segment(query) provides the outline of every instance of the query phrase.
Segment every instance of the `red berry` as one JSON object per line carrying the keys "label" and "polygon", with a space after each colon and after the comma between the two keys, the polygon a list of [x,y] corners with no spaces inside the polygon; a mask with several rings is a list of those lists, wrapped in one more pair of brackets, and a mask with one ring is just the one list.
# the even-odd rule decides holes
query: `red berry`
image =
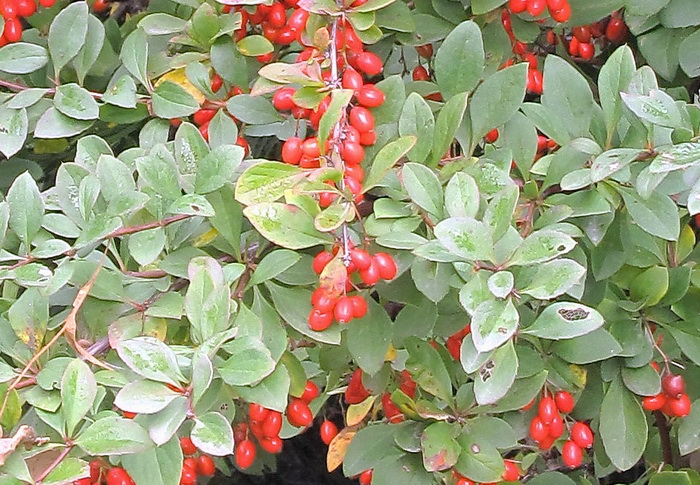
{"label": "red berry", "polygon": [[333,259],[333,255],[329,252],[325,251],[322,251],[315,256],[313,262],[312,266],[314,271],[318,274],[320,274],[328,263]]}
{"label": "red berry", "polygon": [[317,309],[313,309],[309,315],[308,320],[309,328],[315,331],[322,331],[328,328],[333,322],[333,313],[326,313],[322,312]]}
{"label": "red berry", "polygon": [[520,471],[517,464],[511,460],[504,460],[505,470],[502,476],[503,480],[509,482],[515,481],[519,480],[520,476]]}
{"label": "red berry", "polygon": [[107,11],[110,7],[109,3],[105,0],[95,0],[92,6],[94,12],[99,13]]}
{"label": "red berry", "polygon": [[558,22],[562,23],[566,22],[570,19],[571,15],[571,8],[567,1],[561,9],[557,10],[550,10],[550,14],[553,19]]}
{"label": "red berry", "polygon": [[3,33],[3,37],[9,42],[12,43],[20,41],[22,36],[23,29],[20,18],[15,17],[7,20],[6,21]]}
{"label": "red berry", "polygon": [[361,145],[366,146],[373,145],[376,141],[377,138],[376,133],[374,130],[370,130],[361,134],[360,135],[360,140],[359,140]]}
{"label": "red berry", "polygon": [[353,199],[355,203],[361,202],[364,198],[363,190],[361,182],[360,182],[353,178],[345,177],[344,180],[346,187],[353,195]]}
{"label": "red berry", "polygon": [[351,89],[354,91],[358,91],[363,87],[364,83],[362,75],[353,69],[349,68],[344,71],[342,78],[342,87],[346,89]]}
{"label": "red berry", "polygon": [[287,21],[286,16],[286,11],[285,7],[282,3],[276,2],[272,4],[267,19],[272,26],[279,28],[283,27]]}
{"label": "red berry", "polygon": [[83,478],[72,482],[72,485],[92,485],[93,483],[93,481],[89,478]]}
{"label": "red berry", "polygon": [[561,416],[555,416],[552,420],[548,427],[548,434],[553,438],[557,439],[563,435],[565,428],[564,422]]}
{"label": "red berry", "polygon": [[313,422],[313,415],[307,403],[306,403],[300,399],[293,398],[287,407],[286,413],[289,423],[296,427],[309,427]]}
{"label": "red berry", "polygon": [[508,5],[508,9],[513,13],[517,14],[525,12],[527,8],[528,4],[528,0],[509,0]]}
{"label": "red berry", "polygon": [[691,410],[692,404],[687,394],[683,394],[680,396],[669,400],[670,405],[671,415],[677,417],[684,417],[688,415]]}
{"label": "red berry", "polygon": [[369,76],[375,76],[381,73],[383,69],[383,64],[381,59],[375,54],[371,52],[363,52],[358,55],[355,61],[358,69],[363,72]]}
{"label": "red berry", "polygon": [[546,0],[529,0],[527,7],[527,12],[534,17],[537,17],[543,13],[546,7]]}
{"label": "red berry", "polygon": [[307,380],[303,394],[299,397],[303,401],[309,403],[315,399],[320,395],[320,391],[317,385],[311,380]]}
{"label": "red berry", "polygon": [[107,473],[107,485],[129,485],[133,484],[132,479],[124,469],[119,467],[112,467]]}
{"label": "red berry", "polygon": [[385,416],[391,423],[398,423],[403,422],[405,418],[404,418],[403,414],[396,404],[392,401],[389,393],[384,393],[381,400],[382,404],[382,409]]}
{"label": "red berry", "polygon": [[593,58],[595,54],[595,46],[591,43],[581,43],[579,46],[579,56],[585,60],[589,60]]}
{"label": "red berry", "polygon": [[260,441],[260,446],[267,452],[273,454],[277,454],[281,452],[283,447],[283,441],[278,437],[274,437],[272,438],[265,438]]}
{"label": "red berry", "polygon": [[196,125],[201,126],[209,122],[216,114],[218,110],[212,109],[201,109],[195,112],[193,116],[193,120]]}
{"label": "red berry", "polygon": [[336,304],[338,298],[333,298],[328,295],[322,288],[317,288],[312,294],[311,302],[315,309],[316,309],[323,313],[327,313],[332,311]]}
{"label": "red berry", "polygon": [[301,159],[302,155],[302,145],[303,141],[297,137],[291,137],[285,141],[282,147],[282,160],[286,163],[294,165],[298,165]]}
{"label": "red berry", "polygon": [[358,270],[363,270],[369,268],[372,262],[372,258],[370,254],[366,251],[361,249],[354,249],[350,251],[350,256],[353,263],[354,263]]}
{"label": "red berry", "polygon": [[372,108],[377,107],[383,104],[385,100],[385,94],[373,84],[367,84],[362,87],[356,94],[357,100],[360,104],[366,107]]}
{"label": "red berry", "polygon": [[335,437],[339,432],[337,427],[332,421],[326,420],[322,424],[320,428],[320,434],[321,440],[325,443],[323,444],[329,445]]}
{"label": "red berry", "polygon": [[263,423],[262,432],[263,436],[267,438],[273,438],[278,437],[282,427],[283,421],[282,414],[277,411],[271,410],[265,419]]}
{"label": "red berry", "polygon": [[360,165],[346,165],[345,169],[345,173],[346,177],[353,178],[356,180],[361,181],[364,179],[364,171]]}
{"label": "red berry", "polygon": [[255,459],[256,454],[256,450],[255,446],[252,441],[247,439],[238,443],[235,450],[235,458],[237,466],[242,469],[246,469],[250,467],[253,463]]}
{"label": "red berry", "polygon": [[90,477],[89,479],[94,482],[98,482],[100,480],[101,470],[101,462],[98,460],[93,460],[89,463],[90,473]]}
{"label": "red berry", "polygon": [[349,117],[350,123],[360,134],[368,131],[374,129],[375,123],[374,118],[371,112],[366,108],[358,106],[354,106],[350,111]]}
{"label": "red berry", "polygon": [[17,10],[17,14],[22,17],[29,17],[35,13],[37,8],[34,0],[17,0],[16,5]]}
{"label": "red berry", "polygon": [[349,404],[357,404],[365,400],[370,394],[368,390],[364,386],[362,380],[362,370],[358,368],[353,373],[345,393],[345,401]]}
{"label": "red berry", "polygon": [[660,393],[654,396],[649,396],[645,397],[642,401],[642,405],[645,410],[650,411],[656,411],[662,409],[666,403],[666,397],[664,393]]}
{"label": "red berry", "polygon": [[417,386],[411,375],[407,370],[402,370],[400,376],[401,382],[399,388],[403,393],[412,398],[416,397],[415,396]]}
{"label": "red berry", "polygon": [[498,140],[499,136],[499,132],[498,129],[494,129],[490,131],[489,131],[485,137],[484,138],[487,143],[491,143],[491,144]]}
{"label": "red berry", "polygon": [[617,17],[610,18],[610,20],[606,28],[605,33],[605,37],[614,43],[623,43],[627,35],[628,31],[627,27],[625,23],[621,18]]}
{"label": "red berry", "polygon": [[428,59],[433,56],[433,48],[432,44],[423,44],[425,45],[416,46],[415,48],[418,54],[422,57]]}
{"label": "red berry", "polygon": [[549,437],[549,431],[547,426],[542,420],[539,416],[535,416],[532,420],[530,424],[530,435],[532,439],[538,442],[542,442]]}
{"label": "red berry", "polygon": [[668,374],[663,377],[662,382],[662,388],[665,394],[670,397],[676,398],[682,395],[685,391],[685,384],[683,376],[679,375]]}
{"label": "red berry", "polygon": [[363,297],[359,295],[354,296],[350,297],[352,303],[353,317],[356,318],[361,318],[365,316],[368,310],[368,306],[366,301]]}
{"label": "red berry", "polygon": [[359,275],[362,280],[366,285],[371,286],[375,285],[381,278],[378,266],[374,261],[374,259],[369,268],[359,271]]}
{"label": "red berry", "polygon": [[346,140],[343,144],[342,153],[342,157],[347,165],[360,165],[364,157],[364,148],[358,143],[354,143]]}
{"label": "red berry", "polygon": [[189,437],[181,437],[180,440],[180,445],[182,450],[185,455],[192,455],[196,453],[197,452],[197,448]]}
{"label": "red berry", "polygon": [[395,262],[393,258],[387,253],[380,252],[372,255],[373,261],[375,266],[377,266],[380,277],[385,280],[390,280],[396,277],[397,271],[397,267]]}
{"label": "red berry", "polygon": [[351,298],[346,296],[342,296],[338,301],[334,309],[334,314],[335,318],[339,323],[344,324],[350,322],[353,318],[354,313],[353,304]]}
{"label": "red berry", "polygon": [[248,143],[246,139],[242,136],[238,136],[236,140],[235,144],[243,148],[244,150],[244,156],[248,156],[250,153],[250,148]]}
{"label": "red berry", "polygon": [[219,91],[222,88],[223,84],[223,80],[218,74],[214,74],[211,80],[210,85],[211,90],[215,93]]}
{"label": "red berry", "polygon": [[580,26],[572,28],[572,33],[577,40],[581,43],[589,43],[591,39],[591,29],[587,26]]}
{"label": "red berry", "polygon": [[195,458],[191,457],[185,457],[183,461],[183,469],[187,468],[191,470],[196,474],[197,474],[198,468],[197,461]]}
{"label": "red berry", "polygon": [[272,61],[274,54],[275,53],[271,52],[266,54],[256,56],[256,60],[262,64],[266,64]]}
{"label": "red berry", "polygon": [[573,397],[569,392],[565,391],[558,391],[555,396],[555,402],[557,407],[560,412],[567,414],[571,412],[574,408],[575,404]]}
{"label": "red berry", "polygon": [[568,0],[547,0],[547,4],[548,8],[550,11],[554,11],[562,9],[566,5],[567,1]]}
{"label": "red berry", "polygon": [[302,150],[303,156],[306,156],[307,158],[314,159],[318,158],[320,155],[320,148],[318,143],[318,139],[315,137],[310,137],[305,140],[302,144]]}
{"label": "red berry", "polygon": [[257,403],[251,403],[249,406],[249,417],[251,421],[263,422],[268,416],[270,412],[270,410]]}
{"label": "red berry", "polygon": [[546,396],[541,399],[538,408],[538,414],[539,416],[545,424],[549,425],[555,417],[558,417],[559,415],[555,402],[550,396]]}
{"label": "red berry", "polygon": [[289,111],[296,106],[294,102],[293,102],[292,98],[295,93],[295,89],[290,87],[284,87],[275,92],[272,99],[273,105],[277,110],[282,111]]}
{"label": "red berry", "polygon": [[465,477],[461,477],[456,480],[455,485],[475,485],[477,484],[473,481]]}
{"label": "red berry", "polygon": [[582,459],[582,448],[572,441],[566,441],[563,447],[562,452],[562,457],[565,465],[570,468],[574,468],[578,467],[581,463]]}
{"label": "red berry", "polygon": [[55,0],[39,0],[39,4],[44,7],[48,8],[52,7],[55,3]]}
{"label": "red berry", "polygon": [[424,67],[419,65],[415,67],[412,73],[412,79],[415,81],[428,81],[429,79],[429,75],[427,69]]}
{"label": "red berry", "polygon": [[234,428],[234,441],[237,442],[243,441],[246,438],[248,430],[248,424],[244,422],[239,422]]}
{"label": "red berry", "polygon": [[359,479],[360,485],[371,485],[373,472],[371,469],[365,471],[361,474]]}
{"label": "red berry", "polygon": [[542,94],[543,88],[543,81],[542,72],[536,69],[530,69],[528,72],[527,90],[534,94]]}
{"label": "red berry", "polygon": [[197,470],[201,475],[205,476],[210,477],[214,475],[216,471],[216,466],[213,460],[210,456],[206,455],[200,455],[197,460]]}
{"label": "red berry", "polygon": [[577,422],[572,426],[570,437],[573,442],[578,446],[582,448],[590,448],[593,444],[593,434],[589,426],[582,422]]}

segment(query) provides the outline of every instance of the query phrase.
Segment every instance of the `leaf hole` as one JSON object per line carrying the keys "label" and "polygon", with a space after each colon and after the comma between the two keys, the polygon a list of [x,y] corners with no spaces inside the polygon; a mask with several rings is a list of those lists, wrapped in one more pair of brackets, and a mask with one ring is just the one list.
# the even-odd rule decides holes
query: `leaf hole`
{"label": "leaf hole", "polygon": [[574,309],[559,309],[558,312],[560,316],[564,319],[568,321],[575,321],[584,320],[589,317],[589,312],[581,308],[576,308]]}

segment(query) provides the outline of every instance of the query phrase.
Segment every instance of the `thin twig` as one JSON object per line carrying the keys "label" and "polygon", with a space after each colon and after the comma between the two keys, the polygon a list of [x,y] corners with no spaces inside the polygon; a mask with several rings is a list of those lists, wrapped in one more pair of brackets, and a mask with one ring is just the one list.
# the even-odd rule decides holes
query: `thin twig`
{"label": "thin twig", "polygon": [[662,449],[664,462],[665,462],[673,467],[674,463],[673,452],[670,439],[670,428],[666,419],[662,412],[657,410],[653,412],[660,438]]}
{"label": "thin twig", "polygon": [[36,481],[37,483],[41,483],[62,461],[66,458],[72,449],[72,445],[68,445],[56,458],[38,477]]}

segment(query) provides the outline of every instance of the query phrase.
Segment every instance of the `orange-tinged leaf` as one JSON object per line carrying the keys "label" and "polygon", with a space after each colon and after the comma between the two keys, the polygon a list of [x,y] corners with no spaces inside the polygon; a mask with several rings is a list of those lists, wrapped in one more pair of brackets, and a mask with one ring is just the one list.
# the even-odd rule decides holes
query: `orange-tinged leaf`
{"label": "orange-tinged leaf", "polygon": [[348,448],[356,433],[356,430],[351,428],[344,428],[330,443],[327,454],[327,468],[329,472],[331,472],[338,468],[342,464]]}
{"label": "orange-tinged leaf", "polygon": [[350,405],[347,410],[346,415],[346,424],[349,426],[354,426],[362,422],[372,408],[377,396],[371,396],[366,399],[360,403]]}
{"label": "orange-tinged leaf", "polygon": [[348,276],[347,269],[340,257],[340,251],[339,254],[326,265],[319,277],[319,286],[330,298],[338,297],[344,293],[346,281]]}
{"label": "orange-tinged leaf", "polygon": [[185,72],[185,68],[179,68],[165,74],[159,78],[155,84],[155,88],[165,81],[170,81],[182,87],[201,105],[206,99],[205,95],[194,86],[187,78]]}

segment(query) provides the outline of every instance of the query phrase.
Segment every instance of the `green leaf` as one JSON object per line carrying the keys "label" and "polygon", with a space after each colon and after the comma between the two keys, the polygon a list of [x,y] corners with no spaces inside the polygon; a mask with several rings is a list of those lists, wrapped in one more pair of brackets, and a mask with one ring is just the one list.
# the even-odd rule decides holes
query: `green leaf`
{"label": "green leaf", "polygon": [[66,368],[61,381],[61,397],[62,403],[61,412],[65,419],[66,431],[67,436],[72,436],[75,429],[92,407],[94,401],[97,394],[97,386],[94,375],[87,364],[83,361],[79,359],[74,359]]}
{"label": "green leaf", "polygon": [[9,227],[23,242],[28,249],[33,238],[41,229],[44,212],[44,204],[40,194],[36,183],[29,172],[23,172],[12,184],[7,193],[7,200],[10,211],[9,222]]}
{"label": "green leaf", "polygon": [[468,93],[463,93],[450,98],[441,109],[436,122],[431,153],[426,163],[432,167],[436,167],[454,140],[455,135],[461,124],[466,110],[468,97]]}
{"label": "green leaf", "polygon": [[674,0],[668,4],[668,6],[661,11],[659,16],[662,23],[665,27],[672,28],[679,28],[700,25],[700,13],[698,13],[694,7],[696,5],[690,0]]}
{"label": "green leaf", "polygon": [[269,40],[261,35],[248,35],[239,41],[236,45],[239,52],[245,56],[253,57],[266,54],[274,51],[274,46]]}
{"label": "green leaf", "polygon": [[209,144],[212,149],[215,149],[221,146],[230,145],[235,142],[238,136],[238,127],[231,117],[226,114],[224,110],[218,110],[214,118],[210,121],[208,130],[209,134]]}
{"label": "green leaf", "polygon": [[510,340],[505,344],[498,348],[482,366],[475,377],[474,384],[474,392],[476,400],[479,405],[491,404],[496,402],[505,396],[514,383],[518,368],[518,360],[512,340]]}
{"label": "green leaf", "polygon": [[616,377],[612,382],[601,404],[599,432],[606,452],[612,463],[620,470],[627,470],[633,467],[641,457],[646,445],[648,428],[646,417],[636,397],[624,387],[620,378]]}
{"label": "green leaf", "polygon": [[199,104],[191,94],[183,87],[171,81],[165,81],[158,85],[152,94],[152,106],[154,114],[159,117],[167,119],[186,117],[196,112],[199,108]]}
{"label": "green leaf", "polygon": [[0,49],[0,71],[12,74],[27,74],[38,70],[45,66],[48,62],[48,54],[45,48],[39,45],[21,42],[7,44]]}
{"label": "green leaf", "polygon": [[147,380],[131,382],[122,388],[117,394],[114,401],[116,406],[124,411],[142,414],[153,414],[162,410],[180,395],[161,383]]}
{"label": "green leaf", "polygon": [[139,21],[138,26],[144,30],[150,36],[175,34],[184,31],[187,24],[185,20],[166,13],[153,13],[144,17]]}
{"label": "green leaf", "polygon": [[613,338],[611,334],[602,328],[598,329],[579,337],[555,342],[552,346],[552,351],[557,355],[566,361],[576,364],[586,364],[611,358],[621,353],[622,349],[619,343]]}
{"label": "green leaf", "polygon": [[692,485],[697,482],[697,479],[693,480],[691,478],[688,471],[661,471],[661,472],[654,474],[649,481],[649,485]]}
{"label": "green leaf", "polygon": [[364,193],[380,183],[385,176],[398,161],[409,152],[416,143],[416,137],[412,136],[404,136],[389,143],[380,149],[373,161],[368,175],[364,181]]}
{"label": "green leaf", "polygon": [[517,329],[519,322],[519,314],[510,298],[506,301],[488,300],[477,306],[472,316],[471,331],[475,347],[480,352],[487,352],[497,348],[510,339]]}
{"label": "green leaf", "polygon": [[590,137],[590,126],[593,114],[593,107],[595,103],[591,90],[585,78],[569,63],[557,56],[550,55],[546,57],[544,71],[544,90],[541,99],[542,105],[549,108],[556,117],[554,121],[569,132],[572,137]]}
{"label": "green leaf", "polygon": [[678,443],[681,455],[686,455],[700,449],[700,401],[695,401],[692,405],[690,414],[682,419],[678,428]]}
{"label": "green leaf", "polygon": [[145,378],[157,381],[178,385],[180,381],[184,381],[177,364],[177,358],[173,351],[166,344],[152,337],[137,337],[133,339],[119,341],[116,347],[117,354],[131,370]]}
{"label": "green leaf", "polygon": [[469,106],[472,134],[472,146],[476,145],[491,130],[504,124],[512,118],[521,106],[526,92],[527,74],[527,66],[523,63],[501,70],[490,76],[476,89],[471,98]]}
{"label": "green leaf", "polygon": [[459,432],[459,428],[452,424],[444,422],[437,422],[426,427],[420,437],[421,448],[424,468],[429,472],[443,471],[449,469],[455,465],[458,459],[461,449],[455,438]]}
{"label": "green leaf", "polygon": [[332,90],[331,97],[331,101],[326,111],[321,117],[317,134],[317,138],[319,147],[325,147],[329,136],[333,127],[337,125],[345,111],[353,96],[353,91],[346,89]]}
{"label": "green leaf", "polygon": [[490,227],[493,240],[497,241],[502,238],[512,226],[513,217],[519,198],[520,192],[517,186],[512,185],[508,185],[496,193],[489,204],[484,215],[483,221]]}
{"label": "green leaf", "polygon": [[70,118],[82,120],[92,120],[98,118],[99,114],[99,106],[91,94],[86,90],[78,85],[73,83],[57,86],[54,98],[54,104],[57,110]]}
{"label": "green leaf", "polygon": [[149,54],[149,48],[145,31],[139,28],[133,31],[124,41],[120,54],[120,58],[125,68],[142,84],[150,90],[150,82],[148,78],[147,66]]}
{"label": "green leaf", "polygon": [[630,83],[635,70],[635,63],[634,56],[630,47],[625,45],[620,47],[610,56],[601,69],[598,82],[600,101],[604,114],[608,140],[611,140],[613,134],[616,130],[622,115],[622,100],[620,93],[626,90]]}
{"label": "green leaf", "polygon": [[432,111],[429,105],[425,99],[417,93],[413,92],[407,97],[405,102],[398,122],[399,134],[402,136],[415,136],[417,141],[407,154],[408,159],[413,162],[424,163],[430,153],[432,147],[435,121]]}
{"label": "green leaf", "polygon": [[454,217],[441,221],[434,229],[435,235],[442,245],[452,253],[467,261],[490,260],[494,260],[493,249],[493,242],[490,228],[485,224],[470,217]]}
{"label": "green leaf", "polygon": [[474,435],[473,437],[470,433],[463,433],[457,438],[462,450],[455,469],[462,475],[478,482],[497,482],[501,477],[504,471],[504,464],[499,451],[491,443],[491,437]]}
{"label": "green leaf", "polygon": [[190,283],[185,298],[185,310],[191,325],[192,336],[196,342],[203,342],[231,327],[230,317],[231,299],[230,290],[224,279],[224,273],[218,261],[208,256],[191,258],[188,267],[188,276]]}
{"label": "green leaf", "polygon": [[106,103],[125,108],[136,108],[137,98],[136,93],[137,89],[136,85],[132,77],[126,74],[121,77],[105,91],[102,100]]}
{"label": "green leaf", "polygon": [[73,61],[80,84],[82,84],[86,76],[97,60],[101,52],[104,45],[105,35],[105,28],[101,21],[93,15],[89,15],[88,20],[88,28],[84,45],[76,56]]}
{"label": "green leaf", "polygon": [[195,419],[191,434],[192,440],[197,448],[203,452],[215,456],[225,456],[233,453],[234,441],[233,430],[231,425],[225,417],[219,413],[215,412],[209,412]]}
{"label": "green leaf", "polygon": [[411,276],[416,287],[423,294],[430,300],[436,303],[440,302],[448,293],[450,289],[450,277],[453,273],[451,266],[447,264],[430,261],[420,257],[416,257],[411,265]]}
{"label": "green leaf", "polygon": [[529,481],[530,485],[577,485],[574,481],[566,475],[560,472],[546,472],[534,477]]}
{"label": "green leaf", "polygon": [[240,386],[256,384],[269,375],[274,371],[276,362],[272,358],[269,350],[259,339],[252,337],[241,337],[235,339],[227,344],[225,348],[231,355],[218,369],[221,376],[227,384]]}
{"label": "green leaf", "polygon": [[634,222],[642,229],[648,233],[666,240],[675,241],[678,239],[680,232],[680,221],[678,215],[678,208],[671,198],[654,190],[646,201],[637,192],[631,189],[623,188],[618,188],[619,193],[622,195],[627,209]]}
{"label": "green leaf", "polygon": [[200,194],[206,194],[214,191],[226,184],[233,182],[234,175],[244,157],[244,149],[237,145],[225,145],[215,148],[201,160],[196,172],[195,181],[195,191]]}
{"label": "green leaf", "polygon": [[657,125],[672,128],[677,128],[682,127],[681,114],[672,97],[658,89],[652,89],[647,96],[636,94],[621,93],[622,100],[629,109],[642,120]]}
{"label": "green leaf", "polygon": [[138,453],[126,455],[121,459],[121,463],[135,482],[140,483],[147,483],[150,485],[168,485],[172,483],[176,483],[180,478],[183,460],[183,455],[178,438],[173,438],[160,446]]}
{"label": "green leaf", "polygon": [[403,454],[401,450],[397,448],[394,442],[395,428],[387,423],[374,423],[358,431],[353,438],[348,447],[343,462],[343,471],[346,476],[354,476],[359,474],[368,469],[374,468],[382,459],[387,459],[390,457],[397,457]]}
{"label": "green leaf", "polygon": [[89,12],[87,3],[82,1],[73,3],[62,9],[52,21],[49,29],[48,42],[48,48],[54,67],[55,78],[58,78],[61,70],[65,65],[77,55],[85,43],[87,35]]}
{"label": "green leaf", "polygon": [[484,67],[485,57],[481,30],[475,22],[466,20],[453,29],[443,42],[435,55],[434,67],[438,85],[445,99],[449,99],[458,94],[473,90],[480,79]]}
{"label": "green leaf", "polygon": [[389,348],[390,339],[392,332],[392,323],[384,308],[373,300],[369,299],[368,304],[369,310],[366,316],[360,319],[353,320],[352,324],[348,326],[347,335],[347,342],[348,350],[353,359],[362,369],[366,374],[373,375],[382,370],[386,354]]}
{"label": "green leaf", "polygon": [[0,109],[0,151],[6,158],[10,158],[22,149],[28,133],[28,118],[26,109],[10,109],[3,106]]}
{"label": "green leaf", "polygon": [[204,196],[197,194],[185,194],[174,201],[167,209],[167,213],[172,214],[177,214],[208,217],[211,217],[215,215],[214,209]]}
{"label": "green leaf", "polygon": [[700,31],[698,30],[687,37],[679,46],[679,60],[680,66],[683,70],[690,78],[694,78],[700,76],[700,58],[699,54],[700,48]]}
{"label": "green leaf", "polygon": [[480,198],[479,189],[474,178],[463,172],[457,172],[452,176],[445,189],[445,207],[448,213],[452,217],[468,217],[473,218],[477,215],[480,203]]}
{"label": "green leaf", "polygon": [[561,255],[569,252],[576,246],[576,242],[569,236],[561,232],[544,229],[530,234],[517,249],[509,262],[510,265],[518,265],[522,266],[536,264],[551,260]]}
{"label": "green leaf", "polygon": [[603,316],[596,310],[577,303],[567,302],[558,302],[550,305],[545,308],[532,325],[522,330],[522,332],[542,338],[556,340],[565,339],[569,339],[590,333],[602,326],[604,322]]}
{"label": "green leaf", "polygon": [[263,202],[274,202],[283,196],[286,191],[292,188],[305,178],[303,171],[292,165],[275,162],[262,162],[249,167],[239,178],[236,185],[236,200],[245,205],[250,205]]}
{"label": "green leaf", "polygon": [[272,242],[288,249],[301,249],[321,244],[326,244],[332,241],[331,235],[319,232],[315,227],[313,217],[295,206],[279,203],[271,203],[263,202],[246,207],[243,212],[255,228],[266,238]]}
{"label": "green leaf", "polygon": [[87,453],[94,456],[101,455],[124,455],[144,452],[153,446],[147,432],[135,421],[119,417],[110,416],[99,419],[89,426],[74,442]]}
{"label": "green leaf", "polygon": [[530,281],[526,288],[522,289],[521,293],[529,294],[535,298],[542,300],[547,300],[562,295],[582,279],[586,272],[585,268],[575,261],[568,259],[558,259],[543,264],[538,267],[534,277]]}
{"label": "green leaf", "polygon": [[405,340],[405,347],[410,355],[406,363],[406,368],[419,386],[427,392],[449,403],[453,401],[452,392],[452,385],[445,364],[437,350],[432,347],[429,343],[416,337],[410,337]]}
{"label": "green leaf", "polygon": [[700,143],[681,143],[671,146],[659,148],[659,153],[652,161],[649,165],[650,172],[655,173],[665,173],[673,171],[686,169],[695,164],[700,157]]}
{"label": "green leaf", "polygon": [[606,151],[595,157],[591,166],[590,175],[591,182],[598,182],[605,179],[614,174],[622,170],[635,160],[636,160],[641,151],[630,148],[619,148]]}
{"label": "green leaf", "polygon": [[401,172],[403,184],[409,194],[411,201],[426,211],[437,219],[441,219],[443,212],[443,191],[440,181],[432,170],[426,166],[415,163],[406,163],[403,167]]}
{"label": "green leaf", "polygon": [[79,120],[65,116],[53,107],[45,111],[37,123],[34,132],[34,137],[39,138],[52,139],[69,137],[80,133],[92,126],[92,121]]}
{"label": "green leaf", "polygon": [[297,252],[284,249],[279,249],[267,254],[258,264],[248,284],[250,287],[273,278],[291,267],[299,261],[301,257]]}
{"label": "green leaf", "polygon": [[235,388],[236,393],[247,402],[255,402],[269,409],[284,412],[288,404],[290,387],[290,377],[284,365],[277,365],[275,371],[254,387],[243,387]]}
{"label": "green leaf", "polygon": [[502,299],[506,297],[512,292],[514,285],[514,278],[512,273],[508,271],[500,271],[492,274],[488,279],[487,284],[488,288],[492,295],[499,299]]}
{"label": "green leaf", "polygon": [[268,124],[283,121],[279,114],[275,109],[270,101],[261,96],[254,96],[244,94],[231,97],[227,103],[226,108],[230,114],[243,122],[255,125],[260,124]]}

